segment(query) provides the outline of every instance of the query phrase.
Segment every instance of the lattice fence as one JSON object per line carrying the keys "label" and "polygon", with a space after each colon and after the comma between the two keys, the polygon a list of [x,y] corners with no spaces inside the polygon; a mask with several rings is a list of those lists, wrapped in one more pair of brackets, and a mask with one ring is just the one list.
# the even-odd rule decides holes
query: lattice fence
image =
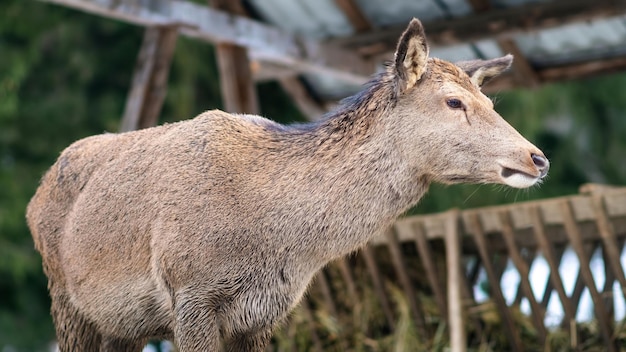
{"label": "lattice fence", "polygon": [[[618,335],[622,330],[614,316],[614,286],[617,281],[619,295],[626,299],[626,279],[620,259],[626,235],[626,189],[589,185],[582,188],[581,195],[462,211],[455,210],[433,215],[409,217],[399,221],[386,233],[376,238],[358,254],[335,262],[318,275],[306,299],[282,334],[288,339],[297,339],[295,325],[307,326],[311,349],[319,351],[334,350],[367,350],[368,341],[400,338],[400,330],[410,329],[419,346],[429,350],[434,342],[443,339],[455,351],[465,351],[469,345],[480,343],[493,327],[481,313],[487,303],[497,315],[491,319],[505,338],[506,350],[525,351],[537,348],[544,349],[550,332],[559,329],[566,334],[572,348],[580,350],[586,342],[575,319],[584,290],[588,290],[593,306],[598,339],[607,351],[617,351],[626,344]],[[562,261],[567,250],[575,253],[580,266],[572,289],[568,294],[558,268],[567,271]],[[542,293],[534,292],[529,276],[532,266],[540,257],[550,271]],[[590,264],[592,254],[599,249],[602,253],[605,281],[601,288],[596,286]],[[516,284],[502,281],[506,267],[517,272],[520,280],[514,288],[515,296],[507,300],[501,286]],[[563,313],[555,327],[546,325],[546,310],[551,300],[557,299]],[[476,286],[482,286],[487,296],[487,302],[477,302]],[[527,344],[528,330],[536,342],[532,347]],[[530,308],[521,314],[522,301]],[[292,343],[292,350],[298,349],[297,341]]]}

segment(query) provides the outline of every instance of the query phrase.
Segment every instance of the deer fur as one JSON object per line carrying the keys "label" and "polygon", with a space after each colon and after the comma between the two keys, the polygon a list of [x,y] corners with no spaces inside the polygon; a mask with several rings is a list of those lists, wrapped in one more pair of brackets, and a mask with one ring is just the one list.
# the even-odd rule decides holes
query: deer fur
{"label": "deer fur", "polygon": [[69,146],[45,175],[27,210],[27,220],[49,281],[53,315],[60,351],[139,351],[149,339],[173,339],[181,352],[226,350],[231,351],[263,351],[275,326],[298,304],[314,274],[332,260],[361,248],[422,197],[431,183],[498,183],[523,188],[538,183],[548,170],[548,162],[541,152],[506,123],[493,109],[492,101],[481,93],[479,85],[510,67],[512,57],[455,64],[428,57],[428,47],[421,23],[413,19],[400,40],[394,62],[359,93],[318,123],[284,126],[258,116],[234,115],[214,110],[187,121],[127,133],[90,136]]}

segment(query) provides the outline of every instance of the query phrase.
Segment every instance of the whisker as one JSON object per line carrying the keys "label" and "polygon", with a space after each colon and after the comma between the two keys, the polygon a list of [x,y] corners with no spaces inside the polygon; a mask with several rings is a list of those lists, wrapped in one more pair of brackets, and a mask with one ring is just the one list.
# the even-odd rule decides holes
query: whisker
{"label": "whisker", "polygon": [[482,184],[479,184],[478,187],[476,187],[474,191],[464,200],[463,204],[466,204],[469,199],[482,187]]}

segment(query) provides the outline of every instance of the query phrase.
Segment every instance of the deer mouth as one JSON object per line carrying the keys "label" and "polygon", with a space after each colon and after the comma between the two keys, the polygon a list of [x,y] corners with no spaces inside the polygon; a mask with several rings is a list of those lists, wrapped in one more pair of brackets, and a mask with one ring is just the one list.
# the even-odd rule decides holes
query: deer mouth
{"label": "deer mouth", "polygon": [[504,183],[509,186],[515,188],[527,188],[532,186],[539,182],[544,175],[541,173],[535,176],[523,171],[512,168],[501,166],[502,169],[500,173]]}

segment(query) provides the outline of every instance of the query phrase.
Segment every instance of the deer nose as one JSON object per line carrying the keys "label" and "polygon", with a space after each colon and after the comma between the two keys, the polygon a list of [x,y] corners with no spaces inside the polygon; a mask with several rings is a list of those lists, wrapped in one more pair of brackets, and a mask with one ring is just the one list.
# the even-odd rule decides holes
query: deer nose
{"label": "deer nose", "polygon": [[545,156],[532,153],[531,158],[534,164],[540,172],[541,173],[540,177],[542,178],[546,176],[548,172],[550,164],[546,157]]}

